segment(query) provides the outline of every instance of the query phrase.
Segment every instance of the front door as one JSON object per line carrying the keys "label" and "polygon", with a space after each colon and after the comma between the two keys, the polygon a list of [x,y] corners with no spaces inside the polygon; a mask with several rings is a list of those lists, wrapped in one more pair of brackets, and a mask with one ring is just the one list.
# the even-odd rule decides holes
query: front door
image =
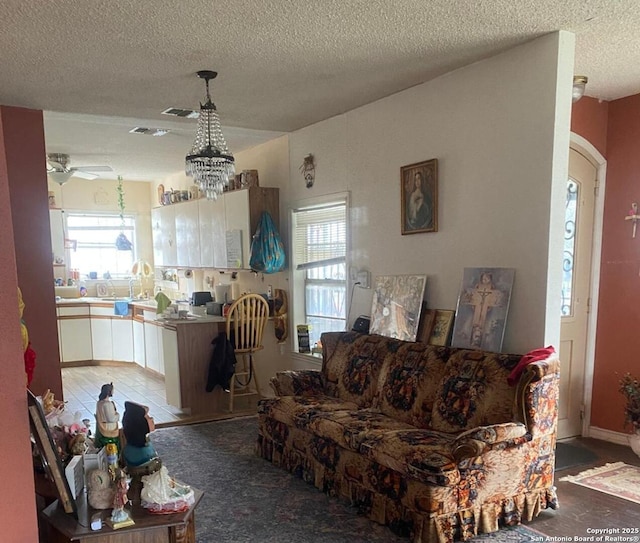
{"label": "front door", "polygon": [[561,364],[558,439],[581,435],[582,430],[584,378],[585,374],[588,319],[590,307],[590,287],[595,200],[597,192],[597,170],[595,165],[581,153],[574,149],[570,149],[569,170],[566,197],[565,236],[563,265],[561,336],[559,353]]}

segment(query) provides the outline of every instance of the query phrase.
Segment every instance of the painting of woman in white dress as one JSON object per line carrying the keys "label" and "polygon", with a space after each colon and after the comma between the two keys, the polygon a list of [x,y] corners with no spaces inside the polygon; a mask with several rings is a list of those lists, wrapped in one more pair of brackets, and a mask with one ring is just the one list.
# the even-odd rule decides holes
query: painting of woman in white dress
{"label": "painting of woman in white dress", "polygon": [[402,235],[423,232],[437,232],[437,158],[427,161],[402,167],[401,174],[402,230]]}

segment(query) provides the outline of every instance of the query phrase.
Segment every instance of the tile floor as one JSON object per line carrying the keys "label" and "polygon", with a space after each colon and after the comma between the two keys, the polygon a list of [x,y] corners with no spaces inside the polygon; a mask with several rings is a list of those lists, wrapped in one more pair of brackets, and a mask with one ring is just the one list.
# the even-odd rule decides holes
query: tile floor
{"label": "tile floor", "polygon": [[167,404],[165,394],[165,386],[162,378],[151,375],[133,363],[131,366],[93,366],[62,368],[61,372],[66,409],[74,413],[80,411],[81,419],[88,418],[91,422],[91,428],[95,430],[95,408],[102,384],[113,382],[114,386],[114,393],[113,398],[121,418],[124,412],[124,402],[128,400],[148,405],[156,425],[170,425],[188,418],[188,414]]}

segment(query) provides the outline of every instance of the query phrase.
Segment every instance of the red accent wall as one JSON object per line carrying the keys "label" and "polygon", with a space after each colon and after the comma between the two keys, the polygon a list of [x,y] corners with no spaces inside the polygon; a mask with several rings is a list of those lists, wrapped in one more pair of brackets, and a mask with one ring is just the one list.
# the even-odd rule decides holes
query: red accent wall
{"label": "red accent wall", "polygon": [[2,106],[1,110],[5,137],[4,145],[15,246],[15,255],[19,281],[25,305],[24,319],[27,324],[31,343],[36,355],[36,368],[30,388],[37,396],[47,389],[51,389],[59,400],[63,397],[58,342],[54,285],[52,277],[52,253],[46,170],[46,155],[42,111]]}
{"label": "red accent wall", "polygon": [[572,105],[571,131],[587,139],[603,156],[607,157],[607,130],[609,103],[589,97],[584,97]]}
{"label": "red accent wall", "polygon": [[599,300],[591,422],[593,426],[623,432],[624,400],[618,389],[618,381],[628,371],[640,377],[640,283],[640,226],[635,240],[632,236],[632,224],[624,219],[634,201],[640,205],[640,153],[638,147],[640,140],[640,94],[609,102],[606,141],[607,173],[603,225],[603,236]]}
{"label": "red accent wall", "polygon": [[[0,261],[0,294],[5,310],[0,313],[0,414],[0,427],[2,459],[0,463],[0,479],[3,489],[0,493],[0,525],[2,529],[2,541],[35,542],[38,538],[32,458],[30,446],[26,396],[26,383],[17,305],[17,272],[10,192],[9,166],[12,162],[10,140],[15,137],[12,128],[5,127],[7,108],[0,107],[0,233],[0,253],[2,257]],[[35,155],[24,156],[25,152],[33,153],[33,141],[22,153],[28,163]],[[44,157],[44,147],[35,149]],[[42,118],[40,114],[40,126],[42,129]],[[38,121],[33,119],[29,123]]]}

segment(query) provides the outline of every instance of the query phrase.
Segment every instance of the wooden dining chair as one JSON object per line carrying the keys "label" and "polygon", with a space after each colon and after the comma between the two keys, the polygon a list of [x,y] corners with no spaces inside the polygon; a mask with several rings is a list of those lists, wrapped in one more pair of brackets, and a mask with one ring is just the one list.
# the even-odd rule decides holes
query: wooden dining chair
{"label": "wooden dining chair", "polygon": [[254,395],[262,398],[257,377],[256,378],[253,358],[253,354],[263,349],[263,335],[269,313],[269,305],[263,296],[256,294],[245,294],[236,300],[231,306],[227,315],[226,324],[226,331],[227,337],[234,347],[236,359],[236,370],[229,391],[229,411],[233,412],[235,397]]}

